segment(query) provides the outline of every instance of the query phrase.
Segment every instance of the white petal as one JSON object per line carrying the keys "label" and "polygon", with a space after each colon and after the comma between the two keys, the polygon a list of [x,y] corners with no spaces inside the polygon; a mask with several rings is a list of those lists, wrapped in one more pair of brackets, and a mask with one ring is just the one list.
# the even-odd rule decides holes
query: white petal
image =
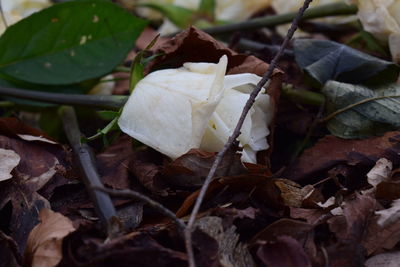
{"label": "white petal", "polygon": [[[174,159],[182,155],[192,148],[198,148],[210,118],[222,96],[224,76],[227,64],[227,59],[224,55],[218,64],[208,63],[214,71],[206,73],[198,72],[191,72],[186,68],[162,70],[151,73],[139,82],[125,106],[118,123],[122,131],[151,147]],[[188,65],[192,70],[196,70],[195,63]],[[199,68],[204,70],[204,64]]]}

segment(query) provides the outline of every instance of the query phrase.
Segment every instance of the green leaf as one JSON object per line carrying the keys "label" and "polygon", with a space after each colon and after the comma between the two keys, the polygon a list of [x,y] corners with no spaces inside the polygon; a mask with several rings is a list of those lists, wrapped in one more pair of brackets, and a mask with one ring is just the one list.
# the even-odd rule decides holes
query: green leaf
{"label": "green leaf", "polygon": [[201,0],[198,10],[199,13],[208,16],[212,21],[215,19],[215,15],[216,1],[214,0]]}
{"label": "green leaf", "polygon": [[394,82],[397,78],[400,70],[399,66],[395,65],[394,63],[377,58],[361,52],[342,44],[331,41],[324,40],[302,39],[297,39],[294,43],[295,58],[299,66],[303,69],[314,79],[322,85],[329,80],[332,80],[349,83],[356,83],[378,81],[371,79],[379,76],[379,81]]}
{"label": "green leaf", "polygon": [[331,133],[342,138],[362,138],[375,135],[379,135],[391,130],[400,129],[400,85],[394,84],[386,85],[378,87],[368,87],[359,85],[355,85],[333,81],[328,81],[322,90],[326,97],[327,109],[331,116],[327,115],[328,122],[327,126]]}
{"label": "green leaf", "polygon": [[171,4],[163,3],[164,4],[150,3],[141,3],[136,5],[139,7],[145,7],[153,9],[159,12],[167,18],[174,24],[180,28],[185,28],[189,26],[191,24],[193,17],[194,12],[192,10],[179,6]]}
{"label": "green leaf", "polygon": [[132,47],[136,39],[146,25],[145,21],[133,16],[118,6],[109,1],[97,0],[80,0],[57,4],[32,15],[9,27],[0,39],[0,71],[8,75],[28,82],[46,84],[70,84],[97,77],[107,74],[121,62]]}

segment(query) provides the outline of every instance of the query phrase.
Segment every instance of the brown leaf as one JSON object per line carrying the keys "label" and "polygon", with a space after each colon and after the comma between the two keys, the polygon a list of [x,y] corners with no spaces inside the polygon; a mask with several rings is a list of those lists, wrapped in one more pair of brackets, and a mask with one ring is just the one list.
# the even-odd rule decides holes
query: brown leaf
{"label": "brown leaf", "polygon": [[9,150],[0,148],[0,181],[3,181],[12,178],[11,171],[19,164],[20,160],[20,156],[12,150]]}
{"label": "brown leaf", "polygon": [[133,156],[132,143],[132,139],[128,136],[123,136],[117,140],[103,152],[96,156],[97,160],[97,167],[103,183],[115,189],[124,189],[129,188],[129,178],[128,167],[130,158]]}
{"label": "brown leaf", "polygon": [[395,182],[389,181],[387,182],[382,182],[377,185],[375,194],[376,198],[379,198],[388,200],[392,200],[399,199],[400,197],[400,184],[399,182]]}
{"label": "brown leaf", "polygon": [[307,223],[314,225],[318,224],[324,220],[329,219],[332,215],[328,212],[330,211],[325,211],[321,209],[308,209],[300,208],[290,207],[290,216],[294,219],[303,219],[307,221]]}
{"label": "brown leaf", "polygon": [[[190,187],[201,186],[209,172],[211,167],[214,162],[216,153],[206,152],[196,149],[192,149],[187,153],[172,162],[166,166],[163,172],[166,176],[169,183],[180,186]],[[215,177],[238,175],[239,174],[247,172],[240,160],[240,156],[231,152],[232,153],[227,153],[216,171]]]}
{"label": "brown leaf", "polygon": [[363,246],[367,249],[368,255],[370,255],[375,252],[392,249],[400,240],[400,221],[384,227],[379,226],[377,222],[377,217],[372,218],[363,240],[362,241]]}
{"label": "brown leaf", "polygon": [[271,224],[264,229],[255,236],[251,242],[253,244],[258,241],[263,241],[272,242],[277,241],[278,236],[289,236],[297,240],[301,243],[303,243],[307,240],[309,233],[313,230],[314,226],[308,223],[303,222],[295,220],[287,219],[283,218]]}
{"label": "brown leaf", "polygon": [[276,179],[274,182],[281,192],[281,196],[285,205],[291,207],[301,207],[304,199],[314,191],[314,187],[312,185],[308,185],[302,188],[300,185],[292,181],[285,179]]}
{"label": "brown leaf", "polygon": [[206,233],[217,241],[218,245],[218,259],[221,266],[235,266],[239,267],[256,266],[247,248],[244,244],[239,241],[239,236],[236,232],[236,228],[234,225],[226,226],[223,225],[223,221],[220,217],[212,216],[206,216],[208,217],[203,217],[197,220],[196,225],[201,230]]}
{"label": "brown leaf", "polygon": [[59,213],[56,213],[48,209],[41,209],[39,216],[41,222],[31,231],[29,235],[25,252],[25,264],[34,267],[49,267],[56,266],[60,261],[62,257],[61,245],[64,237],[75,230],[70,220]]}
{"label": "brown leaf", "polygon": [[[400,132],[388,132],[383,136],[360,140],[353,140],[343,139],[332,136],[327,136],[319,140],[316,145],[311,148],[306,150],[295,164],[287,169],[283,175],[293,180],[300,180],[308,178],[315,178],[322,175],[326,172],[339,164],[346,164],[352,167],[356,165],[361,164],[368,166],[369,171],[374,165],[377,160],[384,157],[393,162],[393,166],[400,165],[400,158],[397,156],[400,151]],[[360,178],[367,173],[358,173]]]}
{"label": "brown leaf", "polygon": [[257,251],[257,255],[264,265],[268,267],[280,266],[281,267],[310,267],[312,266],[308,256],[305,252],[301,244],[295,239],[289,236],[279,236],[275,242],[265,242],[259,247]]}

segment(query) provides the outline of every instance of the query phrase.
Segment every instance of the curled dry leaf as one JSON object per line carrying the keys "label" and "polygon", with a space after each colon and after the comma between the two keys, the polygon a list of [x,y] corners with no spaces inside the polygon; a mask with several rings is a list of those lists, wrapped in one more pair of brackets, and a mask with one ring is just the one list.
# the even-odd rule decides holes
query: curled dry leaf
{"label": "curled dry leaf", "polygon": [[59,213],[56,213],[48,209],[41,209],[39,216],[41,221],[29,234],[25,255],[26,264],[33,267],[52,267],[57,265],[60,261],[62,257],[62,241],[64,237],[75,230],[70,220]]}
{"label": "curled dry leaf", "polygon": [[393,166],[392,162],[388,160],[385,158],[380,158],[376,163],[376,164],[367,175],[368,181],[368,183],[375,187],[380,183],[384,181],[389,179]]}
{"label": "curled dry leaf", "polygon": [[285,179],[276,179],[275,184],[279,189],[281,192],[281,196],[285,205],[291,207],[301,207],[304,199],[305,199],[314,191],[314,187],[312,185],[308,185],[302,188],[300,185],[292,181]]}
{"label": "curled dry leaf", "polygon": [[4,149],[0,148],[0,181],[3,181],[12,178],[11,171],[19,164],[20,160],[20,156],[13,150]]}

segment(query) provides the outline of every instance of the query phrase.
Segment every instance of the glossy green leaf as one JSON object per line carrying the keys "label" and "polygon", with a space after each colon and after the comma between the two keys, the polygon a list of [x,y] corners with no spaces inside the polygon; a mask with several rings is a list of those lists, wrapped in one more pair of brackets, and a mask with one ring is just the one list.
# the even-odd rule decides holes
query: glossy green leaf
{"label": "glossy green leaf", "polygon": [[[377,58],[361,52],[345,45],[331,41],[324,40],[304,39],[297,39],[294,43],[294,49],[296,61],[301,68],[305,70],[308,74],[322,85],[329,80],[332,80],[349,83],[358,83],[371,81],[378,82],[384,81],[387,82],[394,82],[397,78],[400,70],[399,66],[395,65],[394,63]],[[378,80],[372,80],[378,76]]]}
{"label": "glossy green leaf", "polygon": [[167,18],[174,24],[180,28],[185,28],[191,24],[194,12],[193,11],[183,7],[171,4],[163,3],[164,4],[152,3],[142,3],[136,5],[140,7],[145,7],[153,9],[159,12],[164,16]]}
{"label": "glossy green leaf", "polygon": [[322,90],[326,97],[326,100],[328,113],[332,113],[339,110],[344,109],[327,122],[327,126],[331,133],[342,138],[362,138],[385,133],[387,131],[400,129],[400,85],[394,84],[386,85],[378,87],[369,87],[344,83],[333,81],[329,81]]}
{"label": "glossy green leaf", "polygon": [[32,15],[9,27],[0,39],[0,71],[8,75],[28,82],[44,84],[70,84],[97,77],[107,74],[121,62],[132,47],[136,39],[146,25],[145,21],[133,16],[118,6],[109,1],[97,0],[81,0],[57,4]]}

